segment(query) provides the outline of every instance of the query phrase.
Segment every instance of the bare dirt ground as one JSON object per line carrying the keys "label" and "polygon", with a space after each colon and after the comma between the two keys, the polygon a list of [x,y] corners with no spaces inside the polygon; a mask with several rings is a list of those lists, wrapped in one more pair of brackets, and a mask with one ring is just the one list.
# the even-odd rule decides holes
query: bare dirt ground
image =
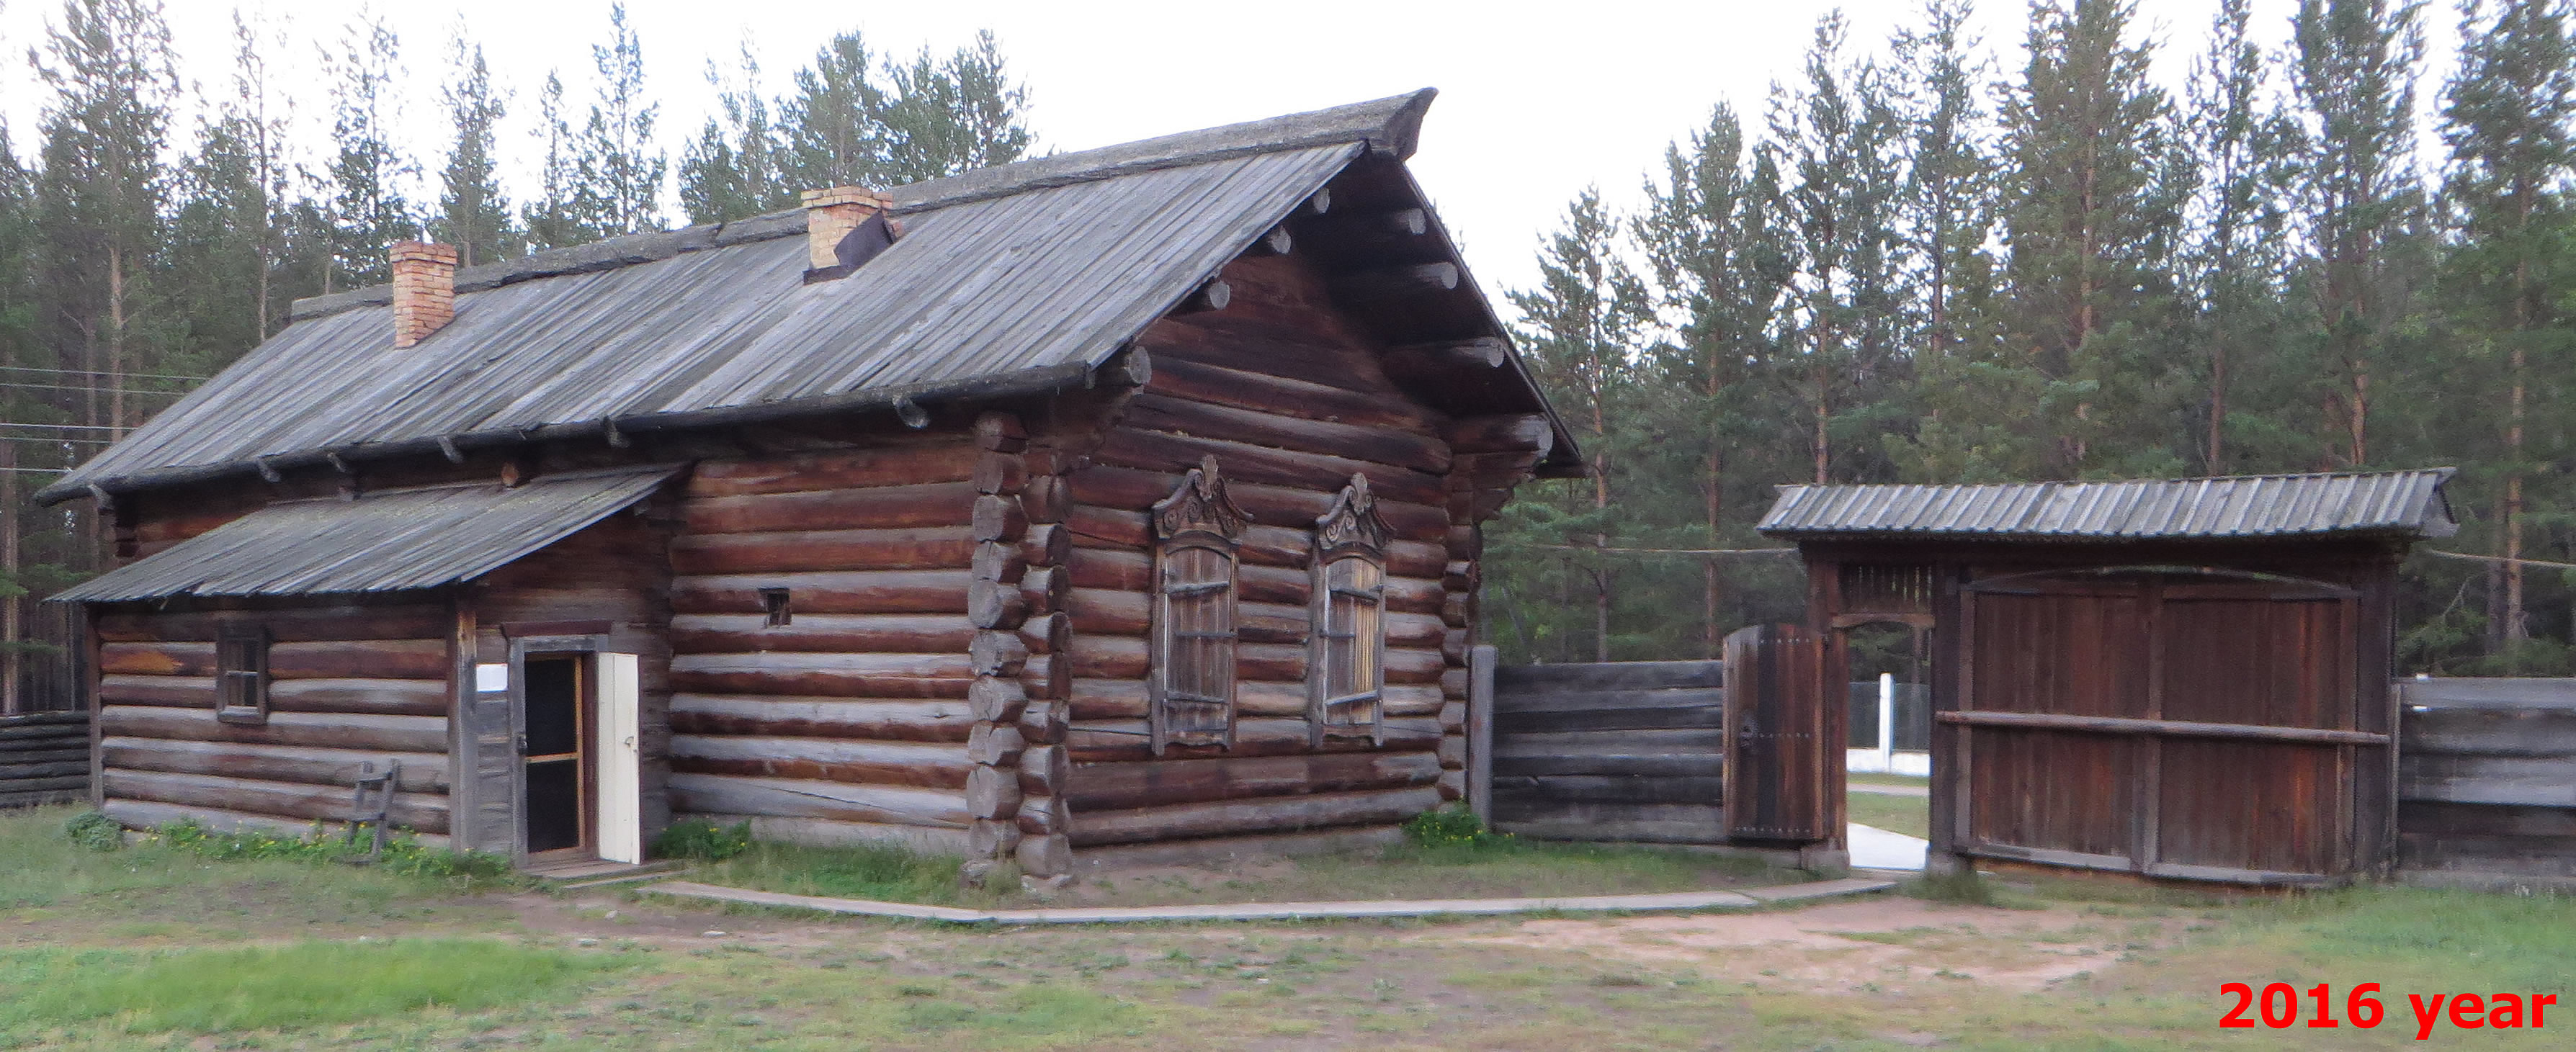
{"label": "bare dirt ground", "polygon": [[1718,981],[1821,993],[1872,990],[1903,994],[1921,986],[1969,983],[2004,991],[2028,992],[2108,966],[2123,953],[2170,945],[2189,923],[2181,919],[2109,920],[2061,907],[2030,911],[1951,905],[1901,897],[1876,896],[1778,912],[1525,921],[1498,933],[1423,936],[1441,941],[1574,951],[1597,958],[1663,968],[1688,967]]}

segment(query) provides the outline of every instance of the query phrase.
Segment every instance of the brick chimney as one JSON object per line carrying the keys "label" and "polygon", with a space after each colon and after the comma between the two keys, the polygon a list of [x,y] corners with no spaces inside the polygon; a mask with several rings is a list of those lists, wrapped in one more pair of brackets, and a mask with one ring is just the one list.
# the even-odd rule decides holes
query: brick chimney
{"label": "brick chimney", "polygon": [[847,186],[805,191],[801,195],[806,214],[810,267],[815,271],[836,271],[849,263],[840,257],[839,246],[849,234],[873,217],[882,215],[891,208],[891,200],[886,194],[859,187]]}
{"label": "brick chimney", "polygon": [[413,347],[453,319],[455,278],[460,252],[454,245],[405,241],[394,243],[389,249],[392,274],[392,302],[395,330],[394,346],[398,349]]}

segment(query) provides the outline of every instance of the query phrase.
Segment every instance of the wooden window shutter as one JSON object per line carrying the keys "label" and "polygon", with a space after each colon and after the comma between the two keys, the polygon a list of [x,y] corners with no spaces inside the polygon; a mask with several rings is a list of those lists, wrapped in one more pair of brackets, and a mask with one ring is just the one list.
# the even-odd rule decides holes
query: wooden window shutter
{"label": "wooden window shutter", "polygon": [[224,623],[218,630],[217,679],[218,694],[217,719],[225,723],[265,724],[268,713],[268,667],[269,635],[264,625]]}
{"label": "wooden window shutter", "polygon": [[1149,733],[1152,751],[1159,756],[1172,744],[1233,746],[1236,711],[1237,543],[1249,518],[1229,500],[1213,456],[1188,473],[1174,493],[1152,506],[1156,542],[1152,615]]}
{"label": "wooden window shutter", "polygon": [[1385,639],[1384,604],[1385,549],[1392,534],[1376,511],[1365,477],[1356,474],[1316,524],[1312,561],[1310,655],[1308,683],[1310,739],[1319,747],[1326,737],[1364,737],[1383,745],[1383,704]]}

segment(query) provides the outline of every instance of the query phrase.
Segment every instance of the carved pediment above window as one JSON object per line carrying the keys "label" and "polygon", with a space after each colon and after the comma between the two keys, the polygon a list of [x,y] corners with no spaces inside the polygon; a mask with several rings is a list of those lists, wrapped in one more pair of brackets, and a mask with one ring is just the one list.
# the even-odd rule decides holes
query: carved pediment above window
{"label": "carved pediment above window", "polygon": [[1326,513],[1316,520],[1316,542],[1318,559],[1348,553],[1378,554],[1384,551],[1391,538],[1391,530],[1377,512],[1365,475],[1354,474]]}
{"label": "carved pediment above window", "polygon": [[1248,517],[1228,496],[1214,456],[1203,459],[1201,466],[1190,470],[1172,494],[1152,506],[1152,518],[1157,538],[1166,541],[1198,541],[1229,546],[1240,536],[1248,523]]}

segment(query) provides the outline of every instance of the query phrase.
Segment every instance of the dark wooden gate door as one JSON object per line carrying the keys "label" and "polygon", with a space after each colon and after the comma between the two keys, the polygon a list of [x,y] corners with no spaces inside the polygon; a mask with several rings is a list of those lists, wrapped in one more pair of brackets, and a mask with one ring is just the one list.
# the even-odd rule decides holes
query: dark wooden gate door
{"label": "dark wooden gate door", "polygon": [[1725,791],[1728,833],[1734,839],[1802,842],[1841,841],[1844,803],[1838,793],[1828,793],[1828,763],[1842,764],[1841,743],[1828,733],[1820,642],[1800,626],[1783,624],[1742,628],[1725,639],[1724,669],[1727,681]]}
{"label": "dark wooden gate door", "polygon": [[2331,584],[2257,575],[2158,567],[2074,575],[2020,575],[1966,586],[1961,701],[1936,719],[1955,729],[1949,770],[1939,772],[1935,792],[1954,793],[1952,847],[1967,854],[2168,876],[2264,883],[2312,883],[2350,871],[2356,765],[2387,762],[2388,735],[2362,729],[2354,682],[2356,593]]}

